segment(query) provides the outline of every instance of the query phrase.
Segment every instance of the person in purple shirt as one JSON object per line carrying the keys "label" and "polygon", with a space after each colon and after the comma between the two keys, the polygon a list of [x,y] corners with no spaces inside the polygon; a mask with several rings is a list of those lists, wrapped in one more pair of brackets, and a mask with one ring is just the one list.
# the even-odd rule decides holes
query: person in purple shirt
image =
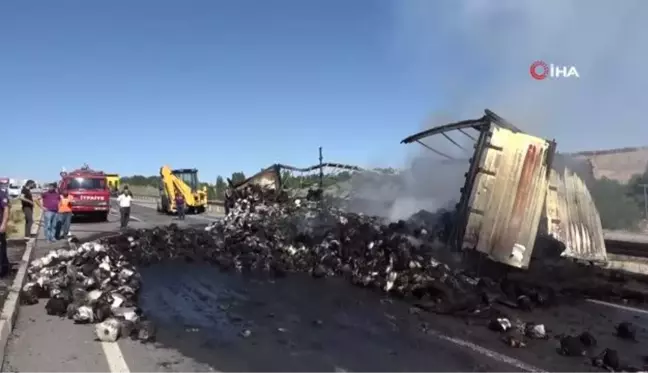
{"label": "person in purple shirt", "polygon": [[8,275],[10,268],[9,262],[7,254],[7,238],[6,234],[8,226],[9,215],[10,209],[10,205],[9,198],[5,190],[0,190],[0,278]]}
{"label": "person in purple shirt", "polygon": [[56,225],[60,195],[56,189],[56,184],[49,184],[48,190],[41,194],[41,204],[43,208],[43,216],[45,236],[46,240],[52,242],[56,242],[55,235]]}
{"label": "person in purple shirt", "polygon": [[178,191],[175,196],[175,202],[179,221],[180,220],[184,220],[185,218],[185,200],[182,194]]}

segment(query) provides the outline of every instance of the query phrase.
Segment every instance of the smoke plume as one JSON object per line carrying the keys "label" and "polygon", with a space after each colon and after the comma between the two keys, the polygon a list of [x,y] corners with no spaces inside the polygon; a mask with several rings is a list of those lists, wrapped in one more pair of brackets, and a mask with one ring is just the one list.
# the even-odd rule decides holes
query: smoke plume
{"label": "smoke plume", "polygon": [[[648,2],[640,0],[611,1],[607,0],[465,0],[408,0],[393,2],[393,45],[410,78],[430,88],[439,102],[431,103],[432,119],[423,120],[425,128],[454,121],[481,117],[484,108],[489,108],[531,134],[557,140],[559,152],[645,144],[642,101],[648,81],[648,71],[642,67],[648,54]],[[398,177],[356,177],[353,184],[358,200],[356,207],[392,219],[401,219],[421,209],[434,210],[450,205],[458,199],[468,162],[439,163],[443,158],[414,143],[417,153],[411,157]],[[575,66],[580,78],[533,80],[528,68],[536,60],[562,66]],[[472,142],[456,133],[451,133],[470,151],[461,151],[442,138],[429,138],[424,142],[457,158],[468,159],[472,151]],[[587,164],[575,169],[588,174]],[[574,162],[563,159],[557,162]]]}
{"label": "smoke plume", "polygon": [[[406,167],[398,170],[395,174],[359,173],[352,178],[351,185],[353,192],[350,206],[353,211],[362,212],[383,217],[393,221],[404,219],[421,210],[433,212],[442,209],[453,209],[460,196],[460,190],[464,182],[464,174],[468,169],[469,164],[468,160],[472,156],[474,141],[462,133],[456,131],[448,133],[450,140],[438,134],[421,140],[421,144],[415,143],[408,145],[413,150],[407,160]],[[431,126],[446,124],[441,118],[435,117],[430,120]],[[471,129],[465,131],[473,138],[477,138],[478,133]]]}
{"label": "smoke plume", "polygon": [[[394,3],[394,43],[414,75],[442,91],[437,94],[445,99],[440,108],[456,118],[478,116],[483,108],[488,107],[530,133],[549,138],[556,138],[563,152],[622,146],[646,141],[636,138],[644,133],[642,100],[648,79],[648,70],[642,67],[648,54],[648,26],[644,21],[648,15],[648,2],[637,0],[620,1],[600,0],[508,0],[492,1],[486,0],[442,1],[413,0]],[[530,77],[529,67],[536,60],[577,68],[580,79],[550,79],[538,82]],[[595,135],[607,131],[614,136]]]}

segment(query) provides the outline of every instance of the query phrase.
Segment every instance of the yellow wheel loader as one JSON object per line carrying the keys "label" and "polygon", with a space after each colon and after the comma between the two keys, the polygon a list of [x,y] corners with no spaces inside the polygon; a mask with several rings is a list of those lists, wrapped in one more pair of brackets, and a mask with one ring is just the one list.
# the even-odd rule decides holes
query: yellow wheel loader
{"label": "yellow wheel loader", "polygon": [[162,213],[173,214],[177,212],[175,201],[175,197],[178,192],[184,197],[187,213],[199,214],[205,212],[207,204],[207,187],[199,188],[198,169],[179,169],[173,170],[168,166],[162,166],[160,170],[159,198],[157,204],[157,210]]}

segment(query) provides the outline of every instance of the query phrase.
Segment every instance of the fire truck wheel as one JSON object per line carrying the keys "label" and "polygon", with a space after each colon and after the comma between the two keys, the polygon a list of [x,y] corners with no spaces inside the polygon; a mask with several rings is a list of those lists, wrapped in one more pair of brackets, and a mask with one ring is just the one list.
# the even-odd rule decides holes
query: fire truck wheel
{"label": "fire truck wheel", "polygon": [[109,212],[105,212],[107,213],[102,213],[100,216],[100,220],[103,222],[107,222],[109,219]]}

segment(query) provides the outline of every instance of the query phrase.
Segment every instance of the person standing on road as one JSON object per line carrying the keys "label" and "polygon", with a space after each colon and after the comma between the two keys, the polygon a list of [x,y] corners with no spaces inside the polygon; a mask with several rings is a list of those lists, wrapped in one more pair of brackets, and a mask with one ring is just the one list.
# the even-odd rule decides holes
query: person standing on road
{"label": "person standing on road", "polygon": [[232,192],[230,187],[227,187],[224,194],[224,204],[225,214],[228,215],[231,207],[232,199]]}
{"label": "person standing on road", "polygon": [[177,190],[175,197],[175,202],[179,221],[180,220],[185,220],[185,200],[182,194],[178,191]]}
{"label": "person standing on road", "polygon": [[31,239],[31,231],[33,223],[33,210],[35,202],[31,191],[35,186],[35,182],[32,180],[28,180],[22,188],[20,198],[22,206],[22,210],[24,215],[25,221],[25,228],[24,235],[26,240]]}
{"label": "person standing on road", "polygon": [[60,195],[56,189],[56,183],[49,184],[48,190],[41,194],[41,205],[43,209],[43,214],[45,237],[49,242],[56,242],[55,235],[59,202],[60,198]]}
{"label": "person standing on road", "polygon": [[0,189],[0,279],[8,275],[10,270],[10,266],[7,253],[7,238],[6,234],[8,227],[8,223],[10,211],[10,203],[8,195],[6,191]]}
{"label": "person standing on road", "polygon": [[57,220],[60,225],[60,234],[59,238],[63,238],[68,237],[72,218],[71,199],[66,191],[64,191],[61,196],[58,206],[58,218]]}
{"label": "person standing on road", "polygon": [[119,204],[120,210],[120,229],[125,229],[126,228],[130,218],[130,213],[132,197],[132,193],[129,191],[128,186],[124,186],[122,192],[117,199]]}

